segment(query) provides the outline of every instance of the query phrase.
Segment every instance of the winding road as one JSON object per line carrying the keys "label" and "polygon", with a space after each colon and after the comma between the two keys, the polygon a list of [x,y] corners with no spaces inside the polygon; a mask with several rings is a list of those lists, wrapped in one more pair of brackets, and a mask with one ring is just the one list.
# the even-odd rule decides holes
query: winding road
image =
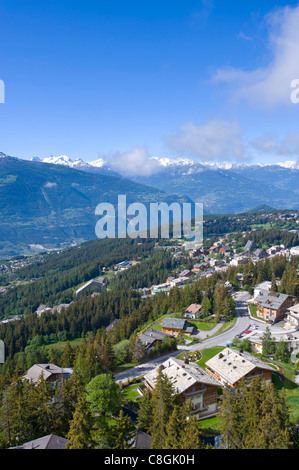
{"label": "winding road", "polygon": [[[246,302],[250,297],[249,292],[237,292],[234,296],[236,304],[236,321],[233,327],[227,331],[218,335],[204,339],[199,343],[194,344],[190,346],[178,346],[178,350],[154,360],[144,363],[120,373],[114,375],[117,382],[125,382],[130,377],[136,378],[147,373],[164,362],[170,357],[174,357],[184,351],[189,352],[219,346],[225,346],[227,341],[231,341],[235,337],[243,332],[250,326],[250,318],[248,313],[247,302]],[[208,333],[213,334],[213,329]]]}

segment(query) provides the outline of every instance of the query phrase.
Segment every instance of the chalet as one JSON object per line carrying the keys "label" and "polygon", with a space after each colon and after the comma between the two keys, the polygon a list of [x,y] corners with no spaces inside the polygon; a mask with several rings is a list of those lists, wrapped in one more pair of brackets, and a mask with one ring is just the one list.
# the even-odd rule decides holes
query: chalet
{"label": "chalet", "polygon": [[194,319],[199,318],[201,314],[201,312],[202,306],[199,304],[191,304],[185,311],[184,316],[185,318]]}
{"label": "chalet", "polygon": [[208,268],[209,265],[207,264],[202,263],[198,263],[194,265],[192,269],[193,269],[194,273],[195,272],[203,271]]}
{"label": "chalet", "polygon": [[267,257],[268,256],[267,252],[263,249],[258,249],[254,251],[254,256],[258,258],[258,259],[262,259]]}
{"label": "chalet", "polygon": [[196,250],[192,250],[188,252],[188,256],[193,259],[194,258],[196,258],[200,256],[201,254],[201,250],[199,249],[194,249]]}
{"label": "chalet", "polygon": [[254,299],[258,296],[261,290],[268,291],[270,291],[271,287],[271,281],[264,281],[260,283],[255,285],[254,288]]}
{"label": "chalet", "polygon": [[50,364],[35,364],[23,375],[23,379],[36,383],[40,380],[41,374],[45,380],[54,388],[56,388],[56,385],[59,381],[67,379],[72,375],[72,369],[66,368],[60,368],[54,364],[48,363]]}
{"label": "chalet", "polygon": [[286,314],[288,308],[294,305],[295,297],[285,294],[264,290],[260,290],[255,299],[255,303],[257,306],[257,316],[262,318],[267,321],[273,322],[274,323],[279,320],[283,318]]}
{"label": "chalet", "polygon": [[142,345],[144,346],[146,351],[148,351],[156,347],[157,345],[162,343],[165,339],[170,338],[174,338],[174,335],[169,334],[162,331],[155,330],[149,329],[139,335],[139,341],[140,339]]}
{"label": "chalet", "polygon": [[219,410],[217,404],[217,390],[221,383],[207,373],[195,363],[189,363],[188,360],[184,361],[174,358],[170,358],[161,365],[149,372],[144,377],[144,383],[146,387],[152,391],[155,387],[155,382],[160,367],[162,367],[162,373],[166,375],[174,386],[176,392],[185,400],[190,400],[192,407],[190,414],[198,419],[204,418],[218,414]]}
{"label": "chalet", "polygon": [[185,277],[189,277],[194,275],[195,274],[191,271],[187,269],[183,270],[179,275],[179,278]]}
{"label": "chalet", "polygon": [[219,253],[225,256],[228,256],[229,255],[231,250],[229,245],[226,245],[224,246],[219,249]]}
{"label": "chalet", "polygon": [[262,377],[266,382],[270,382],[272,379],[273,368],[268,365],[264,362],[247,353],[233,350],[229,348],[225,348],[224,350],[213,357],[206,362],[206,372],[208,373],[222,384],[231,388],[231,389],[235,389],[242,379],[246,380],[249,382],[253,377]]}
{"label": "chalet", "polygon": [[182,333],[186,335],[190,335],[193,333],[193,329],[185,319],[173,318],[169,317],[165,318],[162,324],[162,332],[170,334],[176,336],[180,333]]}
{"label": "chalet", "polygon": [[190,280],[190,278],[186,276],[181,276],[183,277],[176,278],[172,280],[170,284],[172,288],[173,287],[180,286],[187,284]]}

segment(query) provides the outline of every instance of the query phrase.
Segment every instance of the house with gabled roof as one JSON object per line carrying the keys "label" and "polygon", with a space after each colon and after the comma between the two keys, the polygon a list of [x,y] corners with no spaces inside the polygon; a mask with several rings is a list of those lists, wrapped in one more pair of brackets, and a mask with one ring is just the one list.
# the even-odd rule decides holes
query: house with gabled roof
{"label": "house with gabled roof", "polygon": [[162,324],[162,332],[170,334],[172,334],[176,336],[180,333],[187,335],[191,335],[193,332],[194,328],[190,326],[190,324],[184,319],[166,317],[168,318],[165,318]]}
{"label": "house with gabled roof", "polygon": [[273,368],[264,362],[248,353],[241,351],[237,351],[230,348],[225,348],[224,350],[217,354],[206,362],[206,372],[222,384],[234,389],[235,389],[242,379],[249,381],[256,377],[262,377],[266,382],[270,382],[272,379]]}
{"label": "house with gabled roof", "polygon": [[145,348],[146,352],[154,348],[160,343],[160,344],[165,340],[168,338],[174,338],[174,335],[169,334],[162,331],[150,329],[142,333],[138,336],[141,343]]}
{"label": "house with gabled roof", "polygon": [[192,406],[191,415],[194,415],[198,419],[204,418],[218,414],[219,410],[218,405],[217,390],[221,385],[218,380],[209,375],[200,367],[195,363],[189,363],[188,359],[184,361],[174,358],[170,358],[161,365],[147,373],[144,377],[144,381],[145,387],[151,390],[155,388],[157,375],[160,367],[162,367],[162,373],[166,375],[172,384],[176,393],[180,395],[185,400],[190,400]]}
{"label": "house with gabled roof", "polygon": [[270,322],[274,323],[279,320],[283,318],[287,313],[287,309],[292,306],[295,302],[295,297],[285,294],[261,289],[257,294],[253,302],[257,305],[257,317],[260,317]]}
{"label": "house with gabled roof", "polygon": [[186,318],[192,319],[196,319],[200,317],[201,313],[202,305],[200,304],[190,304],[185,311],[184,316]]}
{"label": "house with gabled roof", "polygon": [[41,374],[45,380],[54,388],[55,388],[58,381],[67,379],[71,377],[72,373],[72,369],[68,368],[62,368],[50,363],[44,364],[35,364],[30,368],[27,371],[23,376],[23,379],[34,383],[38,383],[40,379]]}

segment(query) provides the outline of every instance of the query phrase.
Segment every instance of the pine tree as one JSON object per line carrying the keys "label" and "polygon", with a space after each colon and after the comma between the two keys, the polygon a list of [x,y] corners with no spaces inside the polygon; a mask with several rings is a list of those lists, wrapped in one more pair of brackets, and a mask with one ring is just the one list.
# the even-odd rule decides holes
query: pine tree
{"label": "pine tree", "polygon": [[191,404],[189,402],[185,402],[174,405],[172,413],[166,427],[164,449],[196,449],[200,448],[199,432],[197,422],[195,417],[190,417]]}
{"label": "pine tree", "polygon": [[221,409],[219,415],[222,420],[222,430],[223,436],[222,440],[223,444],[222,445],[229,449],[242,449],[242,428],[243,424],[242,409],[239,394],[233,392],[228,388],[224,388],[223,393],[223,399]]}
{"label": "pine tree", "polygon": [[[252,449],[256,447],[256,433],[259,426],[262,414],[261,409],[261,405],[263,398],[262,382],[261,382],[260,378],[255,378],[250,381],[250,386],[248,389],[245,381],[240,385],[239,393],[243,393],[242,394],[244,398],[243,403],[243,418],[241,426],[242,430],[243,442],[243,447],[245,448]],[[240,392],[241,388],[243,392]]]}
{"label": "pine tree", "polygon": [[152,404],[152,394],[150,390],[146,389],[143,394],[140,404],[138,414],[137,424],[139,429],[147,433],[149,432],[152,419],[152,411],[153,413]]}
{"label": "pine tree", "polygon": [[263,355],[268,356],[275,353],[275,345],[271,336],[271,333],[269,327],[266,327],[265,333],[263,334],[262,339],[262,347]]}
{"label": "pine tree", "polygon": [[181,449],[196,449],[203,448],[205,447],[203,443],[201,443],[200,438],[200,433],[198,428],[198,424],[195,417],[194,416],[192,417],[188,417],[186,422],[185,425],[183,434],[181,440]]}
{"label": "pine tree", "polygon": [[53,409],[53,405],[52,401],[53,397],[53,390],[48,382],[47,383],[42,373],[41,374],[38,382],[35,386],[31,396],[35,404],[35,409],[33,417],[33,421],[37,431],[38,437],[46,435],[51,434],[55,423],[55,417]]}
{"label": "pine tree", "polygon": [[69,340],[68,340],[63,350],[63,353],[60,359],[61,367],[72,367],[75,355],[74,349],[71,345]]}
{"label": "pine tree", "polygon": [[290,354],[288,347],[288,345],[286,341],[281,340],[277,343],[275,353],[274,358],[277,359],[281,361],[286,362],[289,360]]}
{"label": "pine tree", "polygon": [[67,437],[69,441],[66,446],[66,448],[71,449],[88,449],[94,447],[94,442],[92,438],[91,432],[93,424],[91,412],[89,407],[87,403],[85,394],[81,394],[78,399],[72,421],[70,423],[70,429]]}
{"label": "pine tree", "polygon": [[134,431],[135,429],[129,417],[124,415],[123,410],[121,410],[115,424],[106,433],[107,441],[110,449],[131,449],[134,436]]}
{"label": "pine tree", "polygon": [[272,279],[271,286],[270,290],[273,292],[277,292],[278,289],[277,288],[275,273],[273,271],[272,275]]}
{"label": "pine tree", "polygon": [[175,402],[175,398],[174,387],[166,375],[162,373],[162,368],[160,367],[157,374],[155,387],[152,393],[152,420],[150,428],[150,433],[152,437],[152,443],[151,447],[154,449],[162,449],[165,443],[166,427],[173,409]]}
{"label": "pine tree", "polygon": [[185,426],[186,417],[182,411],[183,406],[175,405],[171,414],[168,422],[165,427],[165,437],[164,444],[163,448],[168,449],[181,449],[181,436]]}
{"label": "pine tree", "polygon": [[273,383],[268,383],[265,387],[264,399],[261,405],[262,411],[262,417],[260,421],[259,428],[260,432],[257,436],[257,448],[264,449],[288,449],[292,447],[290,436],[288,429],[289,421],[289,415],[284,394],[279,397],[277,392],[274,387]]}

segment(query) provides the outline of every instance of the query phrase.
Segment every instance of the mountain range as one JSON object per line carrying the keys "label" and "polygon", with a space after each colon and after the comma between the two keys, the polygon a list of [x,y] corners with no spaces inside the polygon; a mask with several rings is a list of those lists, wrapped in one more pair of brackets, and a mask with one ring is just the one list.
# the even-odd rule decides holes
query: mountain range
{"label": "mountain range", "polygon": [[65,166],[25,160],[0,154],[0,255],[3,257],[30,251],[31,249],[54,248],[77,243],[96,238],[95,229],[99,216],[95,215],[96,206],[102,202],[110,202],[117,211],[118,195],[126,195],[127,203],[139,202],[144,203],[147,208],[151,202],[164,202],[168,204],[175,202],[192,202],[188,197],[175,194],[169,194],[157,189],[129,180],[109,174],[99,174],[78,170]]}
{"label": "mountain range", "polygon": [[293,160],[274,164],[251,164],[224,162],[198,162],[183,158],[174,159],[153,157],[153,171],[147,175],[140,175],[124,173],[112,163],[100,158],[96,161],[88,162],[81,159],[73,160],[66,156],[48,158],[41,160],[45,163],[57,164],[79,169],[92,173],[111,174],[145,185],[150,186],[169,193],[184,194],[194,201],[203,203],[205,213],[215,214],[228,213],[236,213],[251,210],[255,207],[263,204],[280,209],[299,209],[299,164]]}
{"label": "mountain range", "polygon": [[263,205],[279,209],[299,209],[299,170],[295,164],[258,165],[201,163],[182,158],[174,160],[154,158],[154,171],[147,175],[125,174],[115,166],[100,158],[93,162],[87,162],[81,159],[73,160],[67,156],[51,157],[44,159],[35,158],[27,160],[0,154],[0,256],[10,256],[22,252],[27,253],[33,249],[54,248],[77,243],[95,238],[95,225],[98,218],[95,214],[95,208],[101,202],[109,202],[116,206],[118,195],[123,194],[127,195],[127,203],[142,202],[148,207],[151,202],[203,202],[205,214],[225,214],[246,212]]}

